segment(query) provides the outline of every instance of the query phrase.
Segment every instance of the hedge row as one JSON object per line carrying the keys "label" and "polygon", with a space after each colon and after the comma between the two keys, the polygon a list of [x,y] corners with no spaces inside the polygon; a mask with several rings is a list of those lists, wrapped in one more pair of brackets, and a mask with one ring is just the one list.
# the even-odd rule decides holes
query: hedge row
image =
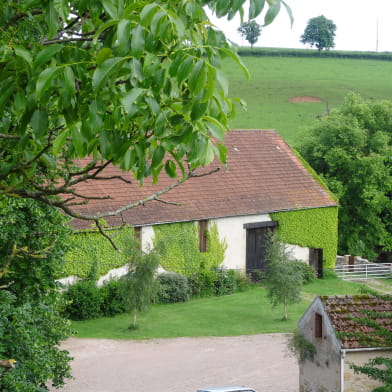
{"label": "hedge row", "polygon": [[300,49],[278,48],[261,48],[257,47],[252,49],[248,47],[240,47],[237,52],[241,56],[270,56],[293,57],[305,57],[328,58],[337,58],[362,59],[392,61],[392,52],[372,52],[350,51],[325,50],[319,51],[315,49]]}

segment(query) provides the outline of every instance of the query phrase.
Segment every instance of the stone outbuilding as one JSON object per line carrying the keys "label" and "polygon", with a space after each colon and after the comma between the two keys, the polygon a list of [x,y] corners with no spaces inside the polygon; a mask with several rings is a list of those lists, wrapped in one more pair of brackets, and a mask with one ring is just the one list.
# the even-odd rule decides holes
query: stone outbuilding
{"label": "stone outbuilding", "polygon": [[382,334],[371,326],[362,324],[358,319],[363,318],[374,321],[384,329],[392,331],[392,319],[389,317],[392,311],[392,298],[380,298],[367,295],[357,295],[355,296],[320,296],[316,298],[303,315],[298,324],[300,334],[308,341],[312,343],[315,349],[315,353],[306,357],[300,364],[299,380],[300,392],[369,392],[381,384],[362,374],[355,374],[350,364],[362,365],[372,358],[377,357],[392,357],[392,348],[388,347]]}

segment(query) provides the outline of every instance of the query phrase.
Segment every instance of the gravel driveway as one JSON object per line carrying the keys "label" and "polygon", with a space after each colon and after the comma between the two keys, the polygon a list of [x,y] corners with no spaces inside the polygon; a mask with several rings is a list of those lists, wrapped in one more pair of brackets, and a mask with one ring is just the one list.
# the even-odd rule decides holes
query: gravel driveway
{"label": "gravel driveway", "polygon": [[219,385],[244,385],[253,387],[259,392],[298,392],[298,366],[295,358],[289,356],[286,346],[286,334],[264,334],[251,336],[161,339],[141,341],[72,338],[65,342],[64,348],[69,350],[74,359],[72,366],[75,379],[69,382],[62,392],[194,392],[200,387]]}

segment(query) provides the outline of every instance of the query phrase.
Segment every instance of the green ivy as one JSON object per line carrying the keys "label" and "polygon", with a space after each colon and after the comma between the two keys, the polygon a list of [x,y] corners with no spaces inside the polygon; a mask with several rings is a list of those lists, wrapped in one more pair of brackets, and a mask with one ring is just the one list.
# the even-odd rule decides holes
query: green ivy
{"label": "green ivy", "polygon": [[202,267],[207,269],[217,267],[223,262],[227,245],[224,241],[220,241],[218,231],[214,223],[207,232],[208,246],[207,252],[199,252],[199,243],[198,226],[193,222],[185,222],[183,223],[177,223],[154,226],[154,246],[160,255],[161,259],[160,262],[162,267],[168,270],[180,273],[186,273],[191,272]]}
{"label": "green ivy", "polygon": [[338,207],[327,207],[325,208],[318,208],[302,210],[290,211],[271,213],[271,219],[278,222],[278,232],[281,240],[287,243],[312,248],[322,248],[324,257],[324,268],[330,268],[335,265],[337,250],[337,234],[338,236],[337,223]]}
{"label": "green ivy", "polygon": [[115,251],[109,241],[103,237],[100,233],[95,231],[87,232],[76,232],[70,236],[70,240],[71,250],[65,256],[65,263],[62,275],[61,277],[75,275],[81,278],[87,278],[92,268],[94,262],[98,262],[98,276],[103,276],[112,269],[120,267],[127,263],[128,260],[124,252],[128,245],[132,241],[133,233],[133,228],[129,227],[108,231],[107,233],[113,240],[116,245],[122,252]]}

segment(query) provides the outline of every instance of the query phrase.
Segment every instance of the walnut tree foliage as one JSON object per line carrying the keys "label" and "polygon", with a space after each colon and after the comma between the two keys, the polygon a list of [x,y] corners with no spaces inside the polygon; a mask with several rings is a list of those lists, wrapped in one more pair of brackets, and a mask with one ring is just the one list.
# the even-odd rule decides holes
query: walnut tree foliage
{"label": "walnut tree foliage", "polygon": [[315,46],[320,52],[323,48],[328,50],[335,46],[334,39],[335,38],[336,26],[332,20],[326,18],[326,17],[322,15],[310,19],[305,29],[304,33],[301,37],[301,43],[305,44],[308,43],[311,47]]}
{"label": "walnut tree foliage", "polygon": [[[217,16],[232,19],[238,12],[243,16],[245,0],[226,1],[216,0],[70,0],[45,1],[41,0],[5,0],[0,5],[0,156],[0,195],[35,199],[60,208],[70,215],[81,217],[74,209],[75,197],[84,198],[73,189],[81,181],[101,178],[106,164],[114,164],[127,171],[132,171],[138,182],[151,175],[156,182],[161,171],[174,178],[179,171],[182,180],[192,175],[194,168],[208,164],[216,156],[225,162],[226,150],[222,143],[233,113],[227,81],[220,69],[220,62],[229,56],[247,73],[240,59],[227,42],[223,33],[210,23],[203,7],[210,7]],[[265,24],[272,22],[283,3],[291,16],[291,11],[282,0],[250,0],[249,17],[254,18],[266,9]],[[76,166],[75,160],[89,156],[91,162]]]}
{"label": "walnut tree foliage", "polygon": [[[65,224],[56,210],[60,209],[68,215],[98,222],[106,213],[95,216],[81,216],[74,207],[89,200],[75,190],[75,186],[82,181],[103,180],[105,166],[113,164],[133,173],[138,182],[151,175],[156,182],[162,170],[172,177],[181,172],[179,180],[173,180],[175,186],[192,176],[196,167],[209,164],[216,155],[224,162],[226,155],[223,139],[234,111],[227,82],[220,69],[220,62],[229,56],[247,73],[241,61],[222,33],[209,22],[203,7],[209,7],[220,17],[233,18],[238,12],[243,16],[245,0],[155,0],[5,0],[0,2],[0,154],[0,244],[0,360],[17,359],[16,367],[9,370],[0,370],[0,390],[5,391],[44,391],[48,380],[60,387],[69,375],[68,355],[57,348],[69,333],[67,324],[58,314],[59,306],[54,278],[65,247],[63,228]],[[265,24],[272,22],[283,3],[291,16],[291,11],[282,0],[249,0],[249,18],[255,18],[265,9]]]}
{"label": "walnut tree foliage", "polygon": [[381,250],[392,251],[392,102],[387,101],[375,102],[369,102],[354,94],[349,94],[340,108],[331,112],[330,116],[323,118],[319,124],[310,130],[300,148],[300,152],[309,163],[326,181],[331,191],[338,196],[340,206],[338,221],[339,250],[340,254],[354,254],[372,258]]}

